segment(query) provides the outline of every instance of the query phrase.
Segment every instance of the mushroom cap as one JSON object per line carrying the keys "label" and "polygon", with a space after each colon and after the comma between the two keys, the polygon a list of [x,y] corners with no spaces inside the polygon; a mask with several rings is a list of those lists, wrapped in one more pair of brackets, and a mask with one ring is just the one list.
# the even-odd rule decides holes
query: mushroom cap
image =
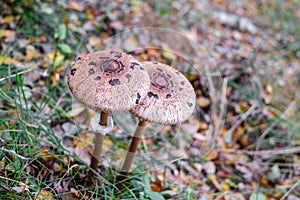
{"label": "mushroom cap", "polygon": [[137,105],[130,111],[136,116],[150,122],[164,124],[173,124],[187,120],[192,113],[194,109],[196,101],[196,96],[193,88],[191,84],[184,75],[167,65],[155,62],[146,62],[142,62],[142,64],[146,69],[150,77],[151,81],[151,85],[146,97]]}
{"label": "mushroom cap", "polygon": [[123,111],[128,110],[137,104],[145,97],[150,86],[150,79],[147,72],[140,62],[130,55],[123,53],[110,50],[106,50],[90,53],[84,57],[78,57],[68,74],[68,82],[70,90],[78,101],[93,109],[110,112],[113,111]]}

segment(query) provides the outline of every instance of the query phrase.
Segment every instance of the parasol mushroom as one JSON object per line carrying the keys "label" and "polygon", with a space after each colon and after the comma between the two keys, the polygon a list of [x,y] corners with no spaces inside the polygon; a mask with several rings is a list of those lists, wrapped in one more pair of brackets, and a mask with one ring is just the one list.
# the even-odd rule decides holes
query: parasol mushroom
{"label": "parasol mushroom", "polygon": [[128,153],[123,164],[122,170],[128,175],[133,158],[136,151],[145,126],[147,122],[163,124],[175,124],[187,120],[194,110],[196,98],[194,90],[190,82],[181,73],[167,65],[155,62],[146,61],[141,64],[146,68],[151,80],[151,85],[146,97],[137,105],[131,109],[132,113],[139,118],[139,123],[131,142]]}
{"label": "parasol mushroom", "polygon": [[133,57],[124,53],[108,50],[90,53],[84,57],[78,57],[71,69],[68,75],[68,82],[70,90],[78,101],[86,105],[90,108],[101,112],[99,123],[100,127],[92,129],[96,129],[101,130],[96,132],[96,142],[91,162],[91,166],[95,171],[98,167],[98,163],[100,158],[103,139],[103,135],[109,131],[107,127],[108,117],[108,112],[123,111],[130,109],[141,101],[145,97],[150,86],[150,79],[144,67]]}

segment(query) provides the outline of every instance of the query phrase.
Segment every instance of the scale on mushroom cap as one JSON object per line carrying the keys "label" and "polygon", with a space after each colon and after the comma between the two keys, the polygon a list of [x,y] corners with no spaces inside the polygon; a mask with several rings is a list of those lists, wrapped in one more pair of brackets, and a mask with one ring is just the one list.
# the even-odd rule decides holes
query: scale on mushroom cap
{"label": "scale on mushroom cap", "polygon": [[[123,111],[131,109],[132,107],[136,105],[146,96],[150,86],[150,79],[144,67],[133,57],[124,53],[110,50],[103,50],[105,51],[94,52],[89,54],[84,57],[79,57],[72,66],[72,67],[68,75],[68,82],[70,90],[78,101],[95,110],[101,111],[101,116],[95,119],[99,121],[99,125],[91,124],[91,126],[96,133],[96,142],[91,162],[91,166],[95,171],[97,168],[101,153],[101,148],[103,141],[103,135],[109,132],[113,126],[112,119],[108,116],[108,112]],[[96,121],[93,118],[91,122]]]}
{"label": "scale on mushroom cap", "polygon": [[140,120],[131,142],[128,153],[123,164],[122,170],[125,172],[125,177],[127,176],[135,154],[145,126],[147,121],[148,122],[163,124],[175,124],[187,120],[191,115],[194,109],[196,101],[196,96],[193,88],[189,81],[181,73],[167,65],[155,62],[148,62],[141,62],[149,74],[151,81],[151,86],[145,98],[139,102],[139,104],[132,108],[131,111]]}

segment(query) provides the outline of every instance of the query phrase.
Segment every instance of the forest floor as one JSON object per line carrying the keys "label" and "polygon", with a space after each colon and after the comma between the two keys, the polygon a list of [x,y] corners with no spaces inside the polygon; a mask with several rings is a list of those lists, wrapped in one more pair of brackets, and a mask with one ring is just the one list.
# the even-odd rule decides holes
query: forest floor
{"label": "forest floor", "polygon": [[[0,9],[0,199],[202,199],[248,199],[253,200],[284,199],[293,200],[300,199],[300,87],[300,2],[293,0],[257,0],[251,1],[217,0],[205,1],[187,0],[143,1],[139,0],[117,1],[46,1],[28,0],[24,1],[4,0]],[[118,167],[125,155],[137,120],[128,112],[112,113],[115,124],[113,132],[105,137],[99,173],[90,173],[89,163],[93,146],[94,134],[89,127],[89,122],[94,113],[73,98],[66,81],[67,74],[74,60],[91,52],[108,48],[126,52],[142,61],[149,60],[168,64],[182,72],[193,85],[198,99],[194,114],[183,124],[171,126],[149,125],[133,166],[133,171],[122,191],[117,188]],[[92,176],[92,183],[86,184],[86,175]]]}

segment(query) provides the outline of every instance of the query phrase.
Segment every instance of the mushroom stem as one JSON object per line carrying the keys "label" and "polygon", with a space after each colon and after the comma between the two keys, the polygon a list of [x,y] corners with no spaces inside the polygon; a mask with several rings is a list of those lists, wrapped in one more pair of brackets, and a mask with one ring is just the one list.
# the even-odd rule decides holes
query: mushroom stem
{"label": "mushroom stem", "polygon": [[[103,142],[103,139],[104,137],[102,133],[98,133],[96,132],[95,144],[93,154],[91,158],[91,162],[90,167],[95,170],[97,170],[99,161],[100,159]],[[99,125],[104,126],[108,125],[107,124],[108,118],[108,112],[103,112],[102,110],[100,117]]]}
{"label": "mushroom stem", "polygon": [[100,117],[100,118],[99,124],[102,126],[107,126],[108,116],[108,112],[106,112],[102,111]]}
{"label": "mushroom stem", "polygon": [[134,156],[137,150],[139,142],[140,142],[142,134],[146,125],[147,121],[142,120],[140,119],[138,126],[131,141],[131,142],[128,153],[127,154],[123,165],[122,170],[126,172],[128,176],[130,168],[133,161]]}

